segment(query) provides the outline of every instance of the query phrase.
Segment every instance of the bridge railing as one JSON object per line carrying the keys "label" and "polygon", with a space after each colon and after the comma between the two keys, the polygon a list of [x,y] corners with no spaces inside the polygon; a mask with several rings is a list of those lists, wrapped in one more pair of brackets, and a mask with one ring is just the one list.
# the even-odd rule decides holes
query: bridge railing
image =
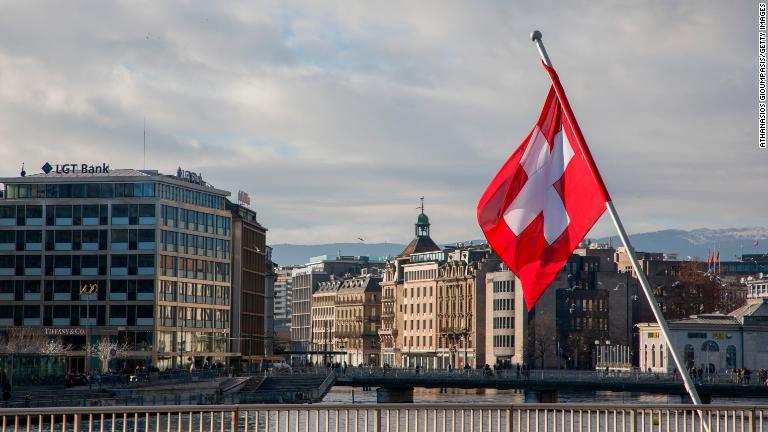
{"label": "bridge railing", "polygon": [[268,431],[272,432],[305,431],[377,432],[400,431],[480,432],[567,431],[583,430],[590,431],[707,431],[758,432],[768,431],[768,406],[709,405],[696,408],[690,405],[645,405],[525,404],[513,405],[491,404],[387,404],[333,405],[318,404],[314,405],[224,405],[43,409],[0,409],[0,432],[48,430],[65,431],[209,431]]}
{"label": "bridge railing", "polygon": [[[519,372],[515,369],[490,370],[476,369],[455,369],[450,371],[445,369],[383,368],[350,367],[345,370],[339,368],[338,376],[342,378],[347,377],[370,377],[411,378],[421,377],[425,378],[436,377],[449,380],[478,379],[523,380],[550,381],[560,380],[565,381],[590,381],[635,382],[680,382],[681,378],[672,373],[641,372],[621,370],[607,371],[600,371],[557,369],[528,370]],[[708,384],[737,384],[750,385],[764,384],[756,373],[748,380],[729,373],[711,374],[701,377],[693,377],[695,383]]]}

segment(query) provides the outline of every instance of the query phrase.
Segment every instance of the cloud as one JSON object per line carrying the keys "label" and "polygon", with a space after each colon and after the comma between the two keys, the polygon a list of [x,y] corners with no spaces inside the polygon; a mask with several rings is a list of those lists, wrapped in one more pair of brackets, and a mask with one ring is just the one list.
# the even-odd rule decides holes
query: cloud
{"label": "cloud", "polygon": [[[0,166],[5,175],[14,175],[23,160],[31,173],[46,160],[108,161],[113,167],[142,167],[142,128],[145,117],[148,125],[148,167],[171,173],[180,165],[201,172],[219,188],[249,191],[260,219],[269,229],[270,243],[345,241],[360,236],[370,241],[406,242],[411,236],[419,197],[424,195],[437,241],[480,238],[473,209],[488,180],[532,127],[549,85],[527,34],[540,27],[596,159],[629,230],[761,225],[768,207],[760,198],[765,180],[765,153],[756,149],[756,64],[755,5],[689,2],[651,2],[624,4],[585,1],[543,5],[501,2],[268,2],[217,3],[63,3],[17,2],[0,6]],[[592,232],[597,237],[611,232],[605,219]]]}

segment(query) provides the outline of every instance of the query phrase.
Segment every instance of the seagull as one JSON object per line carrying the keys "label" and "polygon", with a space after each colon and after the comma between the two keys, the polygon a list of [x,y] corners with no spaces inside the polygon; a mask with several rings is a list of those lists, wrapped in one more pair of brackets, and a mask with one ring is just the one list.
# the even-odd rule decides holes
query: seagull
{"label": "seagull", "polygon": [[366,242],[365,241],[363,238],[359,237],[356,238],[362,242]]}

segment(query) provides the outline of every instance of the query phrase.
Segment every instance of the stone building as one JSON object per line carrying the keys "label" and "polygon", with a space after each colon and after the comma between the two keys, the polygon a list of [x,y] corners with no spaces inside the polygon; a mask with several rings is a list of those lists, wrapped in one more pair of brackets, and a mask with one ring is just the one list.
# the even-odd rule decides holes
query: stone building
{"label": "stone building", "polygon": [[337,351],[345,351],[344,361],[349,365],[380,365],[380,352],[379,331],[381,320],[381,277],[369,274],[365,274],[359,277],[347,278],[341,283],[335,297],[335,339]]}
{"label": "stone building", "polygon": [[486,336],[486,273],[497,266],[499,261],[486,245],[458,245],[442,249],[430,238],[430,222],[422,207],[415,226],[415,237],[400,255],[386,265],[381,283],[382,295],[382,319],[380,333],[382,363],[400,367],[446,368],[450,365],[456,368],[481,366],[485,364]]}
{"label": "stone building", "polygon": [[334,278],[333,280],[325,282],[321,282],[312,297],[312,349],[316,354],[311,355],[311,359],[314,363],[325,364],[332,362],[341,361],[345,359],[334,357],[332,353],[335,342],[336,318],[336,310],[337,294],[342,284],[342,280]]}
{"label": "stone building", "polygon": [[291,272],[292,288],[291,342],[292,362],[302,363],[307,361],[309,353],[312,349],[312,295],[322,282],[330,281],[332,277],[341,278],[351,275],[360,274],[363,268],[376,267],[381,267],[383,263],[371,262],[367,257],[341,256],[330,260],[326,255],[311,258],[309,263],[294,268]]}
{"label": "stone building", "polygon": [[[765,367],[768,363],[768,300],[761,298],[749,299],[746,305],[728,314],[713,313],[696,315],[688,318],[668,321],[672,345],[686,368],[694,367],[702,368],[706,374],[722,374],[734,368],[746,368],[753,371]],[[641,369],[659,372],[672,372],[675,366],[656,321],[637,324],[640,334],[640,347],[639,364]]]}
{"label": "stone building", "polygon": [[381,351],[381,365],[397,366],[401,366],[401,354],[402,344],[399,339],[398,322],[402,322],[402,311],[397,300],[401,295],[397,277],[397,265],[395,260],[388,260],[386,263],[382,273],[382,281],[380,282],[381,292],[381,324],[379,330],[379,335]]}

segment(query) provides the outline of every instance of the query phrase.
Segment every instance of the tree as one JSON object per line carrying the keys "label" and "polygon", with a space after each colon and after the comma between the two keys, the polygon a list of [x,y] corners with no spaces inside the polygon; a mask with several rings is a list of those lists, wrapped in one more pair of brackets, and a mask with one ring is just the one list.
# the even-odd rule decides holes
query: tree
{"label": "tree", "polygon": [[57,339],[50,339],[45,335],[30,329],[13,327],[9,329],[4,339],[0,340],[0,352],[5,353],[30,353],[55,355],[60,354],[64,354],[72,350],[72,346],[63,344]]}
{"label": "tree", "polygon": [[90,351],[91,355],[96,356],[100,361],[102,371],[108,370],[108,363],[111,358],[123,358],[127,352],[130,351],[130,347],[126,344],[118,344],[117,342],[113,342],[108,339],[102,338],[90,347]]}
{"label": "tree", "polygon": [[727,313],[743,305],[743,297],[734,295],[734,291],[738,289],[719,276],[702,271],[693,263],[685,263],[681,267],[676,276],[661,284],[657,284],[655,291],[657,300],[661,303],[665,317],[669,319],[685,318],[692,315],[718,312]]}

